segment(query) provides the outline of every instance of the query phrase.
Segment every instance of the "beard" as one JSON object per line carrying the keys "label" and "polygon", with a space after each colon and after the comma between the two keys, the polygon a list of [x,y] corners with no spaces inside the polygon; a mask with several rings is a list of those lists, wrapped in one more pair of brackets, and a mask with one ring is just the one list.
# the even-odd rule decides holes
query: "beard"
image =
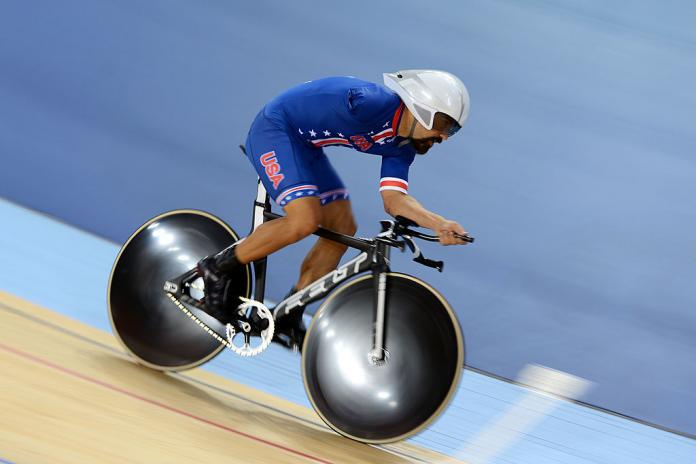
{"label": "beard", "polygon": [[415,149],[417,154],[423,155],[427,153],[432,146],[436,143],[441,143],[442,139],[438,137],[428,137],[430,138],[418,139],[411,139],[411,142]]}

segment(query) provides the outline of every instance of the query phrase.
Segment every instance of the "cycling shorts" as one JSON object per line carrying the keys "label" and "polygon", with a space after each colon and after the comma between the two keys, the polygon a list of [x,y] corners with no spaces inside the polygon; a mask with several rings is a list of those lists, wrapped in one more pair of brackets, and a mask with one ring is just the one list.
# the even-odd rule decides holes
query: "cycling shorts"
{"label": "cycling shorts", "polygon": [[349,199],[349,195],[342,181],[328,160],[326,155],[321,148],[311,147],[296,138],[279,117],[268,117],[262,110],[256,117],[252,124],[245,144],[247,155],[272,199],[281,207],[296,199],[307,197],[319,197],[322,206],[340,199]]}

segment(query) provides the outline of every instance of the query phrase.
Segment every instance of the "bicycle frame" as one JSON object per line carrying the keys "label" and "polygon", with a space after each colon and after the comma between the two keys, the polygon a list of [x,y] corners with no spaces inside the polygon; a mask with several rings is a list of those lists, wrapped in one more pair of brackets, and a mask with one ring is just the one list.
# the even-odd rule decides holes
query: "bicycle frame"
{"label": "bicycle frame", "polygon": [[[368,271],[372,271],[375,293],[374,305],[375,311],[375,325],[372,357],[376,363],[384,359],[384,326],[386,302],[386,274],[390,271],[389,262],[391,247],[395,245],[379,238],[372,240],[357,238],[319,227],[313,234],[362,251],[358,256],[278,303],[274,311],[274,318],[281,314],[288,315],[291,311],[321,299],[342,282],[358,274]],[[265,222],[283,217],[272,212],[269,195],[258,178],[256,200],[255,198],[251,233]],[[267,267],[267,257],[253,262],[254,276],[254,300],[263,302],[265,294],[265,283]]]}

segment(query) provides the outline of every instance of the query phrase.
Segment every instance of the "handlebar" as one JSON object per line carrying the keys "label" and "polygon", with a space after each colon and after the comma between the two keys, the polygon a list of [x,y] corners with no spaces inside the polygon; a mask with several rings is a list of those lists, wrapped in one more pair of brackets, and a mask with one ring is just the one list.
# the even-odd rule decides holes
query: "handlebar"
{"label": "handlebar", "polygon": [[[439,242],[439,237],[435,235],[431,235],[427,234],[411,229],[407,229],[410,236],[422,239],[426,241],[435,242]],[[455,237],[463,241],[468,243],[472,243],[475,241],[474,237],[464,234],[453,233]]]}
{"label": "handlebar", "polygon": [[[413,238],[417,238],[432,242],[438,242],[440,238],[436,235],[429,235],[411,228],[420,226],[413,221],[402,216],[396,216],[394,221],[389,220],[381,221],[382,233],[377,238],[403,251],[407,246],[414,255],[413,260],[418,263],[436,269],[440,272],[442,272],[444,265],[443,261],[429,259],[424,256]],[[468,235],[455,233],[456,237],[465,242],[471,243],[474,242],[474,238]]]}
{"label": "handlebar", "polygon": [[[409,228],[412,227],[420,227],[415,221],[401,216],[396,216],[396,231],[397,235],[406,235],[432,242],[438,242],[440,238],[436,235],[431,235]],[[467,243],[473,243],[475,238],[466,234],[453,233],[455,237]],[[384,221],[383,223],[388,221]]]}

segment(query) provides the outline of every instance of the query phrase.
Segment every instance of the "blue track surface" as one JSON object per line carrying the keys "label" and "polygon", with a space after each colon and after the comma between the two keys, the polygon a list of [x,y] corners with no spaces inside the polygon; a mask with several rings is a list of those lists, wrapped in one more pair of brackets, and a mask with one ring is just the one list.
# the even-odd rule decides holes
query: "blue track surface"
{"label": "blue track surface", "polygon": [[[444,68],[463,77],[473,98],[469,124],[456,137],[414,162],[409,191],[432,210],[458,220],[479,239],[475,245],[461,249],[426,247],[427,254],[447,261],[442,276],[397,257],[399,269],[423,277],[443,292],[458,312],[468,338],[469,360],[472,365],[512,378],[527,363],[543,364],[594,381],[586,401],[660,424],[696,434],[696,2],[638,0],[631,3],[569,0],[494,1],[369,2],[365,0],[332,4],[302,1],[232,2],[226,0],[66,0],[4,3],[0,15],[0,195],[121,243],[141,223],[166,209],[202,208],[227,220],[239,233],[248,230],[255,178],[249,163],[237,152],[255,112],[269,99],[291,85],[325,75],[346,74],[377,81],[382,72],[407,67]],[[384,215],[376,190],[380,163],[357,152],[335,149],[329,155],[351,192],[361,234],[372,235]],[[269,296],[284,294],[295,278],[308,241],[271,257],[273,275],[269,279]],[[77,289],[67,287],[54,297],[84,308],[85,318],[95,306],[76,299]],[[103,269],[89,247],[75,258],[76,267]],[[104,281],[83,290],[102,300]],[[60,251],[29,252],[28,262]],[[31,279],[17,284],[31,290]]]}
{"label": "blue track surface", "polygon": [[[107,279],[119,248],[114,244],[8,202],[0,199],[0,217],[6,220],[0,231],[0,248],[3,258],[0,274],[1,289],[104,330],[110,331],[105,301]],[[696,441],[572,403],[564,402],[534,428],[525,431],[518,442],[492,462],[503,464],[512,463],[617,464],[622,463],[691,464],[696,453]],[[411,441],[422,446],[464,459],[468,456],[462,451],[479,432],[509,408],[526,391],[521,387],[467,370],[452,405],[436,423]],[[209,370],[261,390],[309,407],[303,388],[300,374],[299,357],[273,345],[266,353],[252,360],[225,353],[204,366]]]}

